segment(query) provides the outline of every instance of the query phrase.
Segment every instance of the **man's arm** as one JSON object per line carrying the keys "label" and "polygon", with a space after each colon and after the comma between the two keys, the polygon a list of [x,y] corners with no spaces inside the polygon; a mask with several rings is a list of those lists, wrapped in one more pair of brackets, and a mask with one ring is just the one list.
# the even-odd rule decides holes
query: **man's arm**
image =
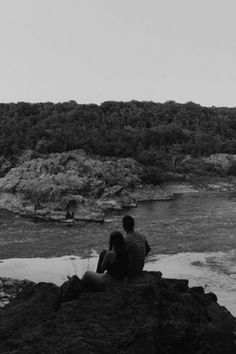
{"label": "man's arm", "polygon": [[147,256],[151,249],[147,240],[146,239],[145,237],[145,258]]}

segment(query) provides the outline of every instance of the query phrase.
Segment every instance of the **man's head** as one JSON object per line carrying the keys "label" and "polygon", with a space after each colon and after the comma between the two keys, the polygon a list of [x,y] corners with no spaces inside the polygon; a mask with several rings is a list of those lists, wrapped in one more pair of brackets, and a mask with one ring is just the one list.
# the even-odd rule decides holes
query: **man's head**
{"label": "man's head", "polygon": [[129,215],[125,215],[123,218],[123,227],[126,233],[129,233],[134,231],[134,227],[135,223],[134,218]]}

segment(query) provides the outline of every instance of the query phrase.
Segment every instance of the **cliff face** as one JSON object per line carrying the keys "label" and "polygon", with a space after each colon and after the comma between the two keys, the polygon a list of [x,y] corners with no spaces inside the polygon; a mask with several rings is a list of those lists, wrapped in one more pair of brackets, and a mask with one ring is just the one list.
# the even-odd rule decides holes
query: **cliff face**
{"label": "cliff face", "polygon": [[216,297],[213,293],[205,294],[202,288],[188,288],[188,280],[162,279],[160,272],[143,272],[142,276],[130,280],[124,286],[111,288],[104,292],[96,293],[86,290],[82,282],[76,276],[59,288],[52,284],[47,283],[31,284],[27,285],[17,298],[0,311],[0,353],[34,353],[130,353],[201,354],[235,354],[235,345],[233,335],[235,328],[235,320],[231,314],[217,303]]}
{"label": "cliff face", "polygon": [[126,188],[133,187],[140,183],[140,177],[142,170],[141,166],[135,161],[129,158],[121,159],[107,159],[102,161],[96,157],[92,158],[87,155],[81,150],[77,150],[72,152],[51,154],[44,158],[31,159],[10,170],[3,178],[0,178],[0,207],[25,215],[29,215],[57,220],[63,220],[68,209],[73,210],[75,219],[82,220],[95,220],[99,221],[103,220],[104,212],[107,208],[113,208],[118,209],[124,206],[135,206],[135,200],[127,193]]}

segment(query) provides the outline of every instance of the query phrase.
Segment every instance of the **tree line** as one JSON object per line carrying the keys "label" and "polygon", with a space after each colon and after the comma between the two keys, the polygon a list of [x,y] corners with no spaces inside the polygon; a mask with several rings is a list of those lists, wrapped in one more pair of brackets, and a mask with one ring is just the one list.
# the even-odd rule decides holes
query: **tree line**
{"label": "tree line", "polygon": [[143,102],[136,101],[122,102],[108,101],[99,105],[93,104],[79,104],[74,101],[61,103],[37,103],[33,104],[24,102],[0,104],[0,150],[2,156],[13,158],[26,149],[30,149],[39,154],[68,151],[75,149],[83,149],[89,153],[105,156],[124,157],[132,157],[147,166],[156,166],[164,170],[169,168],[180,155],[190,155],[194,157],[219,153],[236,154],[236,108],[217,107],[203,107],[192,102],[181,104],[171,101],[165,103]]}

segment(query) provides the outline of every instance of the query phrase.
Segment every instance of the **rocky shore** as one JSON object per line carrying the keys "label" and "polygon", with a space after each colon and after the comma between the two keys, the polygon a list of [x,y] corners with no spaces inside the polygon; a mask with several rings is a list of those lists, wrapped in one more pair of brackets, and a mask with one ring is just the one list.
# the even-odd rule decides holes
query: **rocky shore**
{"label": "rocky shore", "polygon": [[51,283],[25,284],[14,300],[0,310],[0,352],[9,354],[44,353],[117,353],[129,354],[133,353],[198,354],[235,354],[235,318],[223,307],[218,304],[216,296],[212,293],[205,293],[202,287],[189,288],[187,280],[167,279],[162,278],[160,272],[143,272],[141,276],[131,279],[121,286],[109,288],[104,292],[96,293],[86,288],[81,280],[75,276],[59,287]]}
{"label": "rocky shore", "polygon": [[[83,150],[76,150],[71,152],[57,153],[34,159],[28,154],[25,161],[20,161],[19,165],[11,169],[4,177],[0,178],[0,207],[25,216],[51,220],[64,221],[68,210],[73,212],[73,220],[103,222],[106,211],[112,209],[118,210],[127,207],[133,207],[137,206],[137,200],[144,200],[144,193],[147,200],[147,194],[140,190],[143,167],[134,160],[130,158],[114,159],[103,159],[97,156],[88,156]],[[159,199],[161,200],[171,198],[158,187],[155,192],[150,194],[149,198]]]}
{"label": "rocky shore", "polygon": [[[177,173],[169,173],[168,179],[173,181],[160,186],[142,185],[142,179],[144,167],[133,159],[129,158],[118,159],[114,158],[102,158],[98,156],[90,156],[82,150],[75,150],[70,152],[54,153],[36,158],[32,158],[33,152],[27,152],[20,158],[16,167],[11,168],[0,180],[0,207],[21,215],[40,219],[67,222],[66,216],[68,211],[73,212],[73,222],[80,221],[103,222],[108,210],[118,210],[128,207],[136,207],[139,201],[162,201],[174,199],[175,194],[202,192],[222,192],[236,190],[236,177],[218,177],[186,175],[181,175]],[[223,158],[218,154],[213,161],[216,165],[220,162],[225,164],[229,159]],[[3,166],[1,170],[3,175]]]}

